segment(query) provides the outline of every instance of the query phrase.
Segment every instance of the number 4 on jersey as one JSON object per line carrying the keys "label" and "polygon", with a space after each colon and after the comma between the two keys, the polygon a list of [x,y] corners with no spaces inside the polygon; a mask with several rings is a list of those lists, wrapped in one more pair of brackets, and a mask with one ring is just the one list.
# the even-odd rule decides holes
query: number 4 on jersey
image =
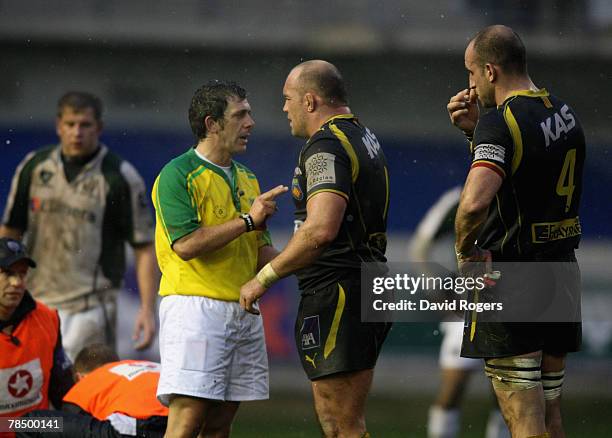
{"label": "number 4 on jersey", "polygon": [[575,188],[574,181],[574,174],[576,158],[576,148],[569,150],[566,154],[562,169],[556,186],[556,193],[560,196],[566,196],[566,201],[565,212],[569,211],[572,199],[573,192]]}

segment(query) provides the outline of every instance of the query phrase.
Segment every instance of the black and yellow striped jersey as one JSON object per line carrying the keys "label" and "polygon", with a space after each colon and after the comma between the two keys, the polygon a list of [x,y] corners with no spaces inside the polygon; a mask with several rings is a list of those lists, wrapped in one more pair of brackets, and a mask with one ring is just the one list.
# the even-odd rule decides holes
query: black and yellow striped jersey
{"label": "black and yellow striped jersey", "polygon": [[585,139],[582,127],[574,111],[565,103],[543,89],[536,91],[519,91],[507,98],[503,104],[482,115],[476,127],[472,147],[472,167],[485,166],[494,170],[503,178],[503,183],[490,207],[488,217],[478,238],[478,244],[482,247],[491,250],[496,260],[510,260],[551,259],[572,252],[578,245],[581,234],[579,214],[585,153]]}
{"label": "black and yellow striped jersey", "polygon": [[389,206],[389,179],[386,161],[383,151],[375,135],[351,114],[333,116],[303,145],[292,183],[292,193],[296,209],[296,229],[306,220],[308,199],[320,192],[333,192],[347,200],[347,206],[341,227],[336,238],[313,264],[296,273],[302,290],[317,287],[324,287],[337,281],[351,271],[359,270],[362,262],[385,262],[387,213]]}

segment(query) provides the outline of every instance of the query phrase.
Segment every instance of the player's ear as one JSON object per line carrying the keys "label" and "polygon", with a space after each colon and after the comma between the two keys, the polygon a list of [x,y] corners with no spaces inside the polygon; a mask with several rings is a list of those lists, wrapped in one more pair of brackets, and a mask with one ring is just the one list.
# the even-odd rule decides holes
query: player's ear
{"label": "player's ear", "polygon": [[206,132],[209,133],[215,133],[219,132],[220,128],[220,126],[219,122],[209,115],[205,117],[204,122],[204,123],[206,127]]}
{"label": "player's ear", "polygon": [[60,131],[62,120],[60,116],[58,116],[57,118],[56,116],[56,121],[55,125],[56,129],[56,133],[59,137],[60,135]]}
{"label": "player's ear", "polygon": [[304,97],[305,106],[307,112],[313,112],[316,108],[316,99],[314,94],[310,93],[306,93]]}
{"label": "player's ear", "polygon": [[490,83],[492,83],[496,81],[498,74],[497,68],[494,64],[486,63],[484,69],[485,76]]}

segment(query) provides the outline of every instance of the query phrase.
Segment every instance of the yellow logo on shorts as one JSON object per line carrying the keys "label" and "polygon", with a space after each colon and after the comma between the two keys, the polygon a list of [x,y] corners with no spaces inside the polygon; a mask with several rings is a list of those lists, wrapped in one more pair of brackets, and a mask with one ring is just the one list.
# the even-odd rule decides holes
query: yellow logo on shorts
{"label": "yellow logo on shorts", "polygon": [[314,368],[316,369],[316,367],[315,360],[318,353],[315,353],[313,357],[312,358],[308,355],[306,354],[304,357],[306,362],[307,362],[311,363]]}

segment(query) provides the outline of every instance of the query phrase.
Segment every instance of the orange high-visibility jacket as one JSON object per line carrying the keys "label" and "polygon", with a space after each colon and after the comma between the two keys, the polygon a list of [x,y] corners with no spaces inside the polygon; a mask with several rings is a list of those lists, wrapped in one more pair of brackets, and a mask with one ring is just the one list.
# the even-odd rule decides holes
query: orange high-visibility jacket
{"label": "orange high-visibility jacket", "polygon": [[64,398],[64,402],[73,403],[99,420],[104,420],[113,413],[120,413],[138,419],[144,419],[154,416],[168,416],[168,410],[155,398],[160,374],[160,364],[148,361],[124,360],[117,362],[111,362],[91,372],[73,386]]}
{"label": "orange high-visibility jacket", "polygon": [[36,409],[49,409],[49,388],[51,371],[53,366],[53,358],[54,350],[58,341],[59,325],[59,319],[56,311],[49,308],[37,300],[36,307],[21,320],[15,328],[11,336],[4,333],[0,333],[0,416],[19,416]]}

